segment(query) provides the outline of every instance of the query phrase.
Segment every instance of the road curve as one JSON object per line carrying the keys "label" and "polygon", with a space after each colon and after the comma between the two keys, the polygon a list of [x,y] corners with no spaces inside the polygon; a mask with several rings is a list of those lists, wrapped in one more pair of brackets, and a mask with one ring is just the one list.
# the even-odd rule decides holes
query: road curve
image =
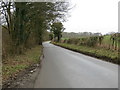
{"label": "road curve", "polygon": [[43,43],[44,49],[44,58],[42,62],[42,66],[40,70],[40,72],[37,78],[35,83],[34,88],[118,88],[118,65],[117,65],[107,62],[101,60],[88,56],[78,53],[62,48],[49,43],[50,42],[45,42]]}

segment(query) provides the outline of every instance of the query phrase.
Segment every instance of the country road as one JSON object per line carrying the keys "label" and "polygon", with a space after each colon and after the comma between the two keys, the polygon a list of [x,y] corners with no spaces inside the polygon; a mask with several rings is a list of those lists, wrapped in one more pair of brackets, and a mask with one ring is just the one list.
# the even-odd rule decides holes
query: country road
{"label": "country road", "polygon": [[44,49],[44,58],[42,61],[42,66],[40,70],[40,72],[37,78],[35,83],[34,88],[118,88],[118,65],[117,65],[107,62],[101,60],[88,56],[75,52],[59,47],[49,43],[50,42],[45,42],[43,43]]}

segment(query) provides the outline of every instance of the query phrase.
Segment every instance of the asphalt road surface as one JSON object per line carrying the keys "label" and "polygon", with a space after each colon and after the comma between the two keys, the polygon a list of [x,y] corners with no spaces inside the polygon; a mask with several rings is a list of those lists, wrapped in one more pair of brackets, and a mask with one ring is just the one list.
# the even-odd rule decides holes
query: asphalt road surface
{"label": "asphalt road surface", "polygon": [[34,88],[118,88],[118,65],[117,65],[107,62],[101,60],[88,56],[75,52],[59,47],[49,43],[50,42],[45,42],[44,44],[43,42],[44,50],[44,58],[42,62],[42,68],[41,66],[40,72],[37,78],[35,83]]}

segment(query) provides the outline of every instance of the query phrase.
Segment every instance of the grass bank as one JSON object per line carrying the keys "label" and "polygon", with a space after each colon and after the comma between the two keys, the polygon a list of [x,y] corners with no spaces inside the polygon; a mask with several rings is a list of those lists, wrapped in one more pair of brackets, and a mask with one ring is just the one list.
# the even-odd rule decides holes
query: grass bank
{"label": "grass bank", "polygon": [[80,46],[71,44],[62,43],[58,43],[52,42],[54,44],[62,47],[67,49],[75,51],[81,53],[91,56],[104,60],[110,62],[117,64],[120,63],[117,61],[120,61],[120,58],[118,56],[118,52],[116,51],[114,51],[102,48],[96,48],[98,47],[94,48],[95,47]]}
{"label": "grass bank", "polygon": [[2,79],[3,85],[5,83],[12,78],[15,78],[18,74],[19,76],[19,73],[27,69],[28,68],[29,68],[33,65],[39,63],[40,63],[40,57],[42,54],[42,48],[44,47],[40,46],[36,46],[33,48],[29,49],[28,48],[26,52],[24,52],[24,54],[12,57],[9,57],[5,60],[3,61],[5,61],[2,66],[3,66],[2,69],[2,77],[3,81]]}

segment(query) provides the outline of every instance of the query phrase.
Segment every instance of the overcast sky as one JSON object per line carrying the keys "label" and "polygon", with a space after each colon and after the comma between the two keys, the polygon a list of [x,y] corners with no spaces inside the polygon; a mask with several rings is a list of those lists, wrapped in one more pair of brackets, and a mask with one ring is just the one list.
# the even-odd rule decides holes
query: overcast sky
{"label": "overcast sky", "polygon": [[71,14],[71,17],[69,17],[67,22],[64,23],[64,27],[66,28],[65,32],[96,32],[94,33],[99,32],[101,32],[103,34],[110,32],[117,32],[118,30],[118,1],[120,1],[120,0],[70,0],[73,6],[75,5],[75,6],[69,13],[70,16]]}

